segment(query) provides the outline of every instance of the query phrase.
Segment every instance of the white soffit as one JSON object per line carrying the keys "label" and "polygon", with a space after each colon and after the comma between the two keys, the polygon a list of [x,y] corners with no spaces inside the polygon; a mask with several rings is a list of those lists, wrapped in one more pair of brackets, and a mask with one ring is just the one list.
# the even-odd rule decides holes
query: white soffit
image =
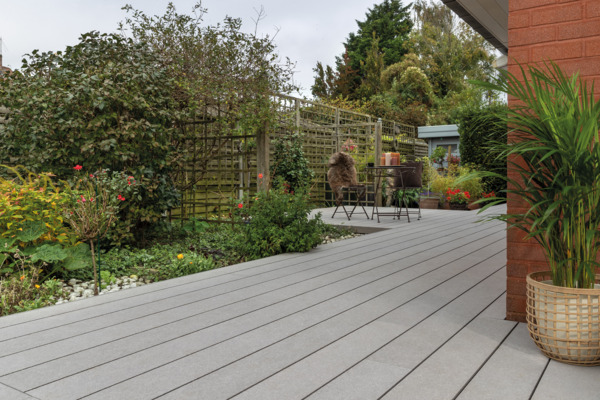
{"label": "white soffit", "polygon": [[506,55],[508,47],[508,0],[441,0],[458,15],[495,46],[499,50]]}

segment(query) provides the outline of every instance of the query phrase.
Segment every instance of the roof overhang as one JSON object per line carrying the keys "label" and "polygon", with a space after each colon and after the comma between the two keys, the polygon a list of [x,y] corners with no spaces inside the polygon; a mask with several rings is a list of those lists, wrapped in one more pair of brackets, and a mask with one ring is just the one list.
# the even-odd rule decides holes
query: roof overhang
{"label": "roof overhang", "polygon": [[455,12],[455,13],[501,52],[506,56],[508,53],[508,0],[442,0],[442,2]]}

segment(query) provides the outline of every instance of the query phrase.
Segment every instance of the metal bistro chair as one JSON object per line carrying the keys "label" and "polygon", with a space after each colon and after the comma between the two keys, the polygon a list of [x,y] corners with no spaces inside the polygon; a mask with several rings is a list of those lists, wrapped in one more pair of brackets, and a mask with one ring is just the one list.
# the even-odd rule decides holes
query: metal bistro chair
{"label": "metal bistro chair", "polygon": [[[331,156],[328,163],[329,169],[327,175],[328,181],[331,188],[335,195],[336,207],[332,216],[332,219],[338,211],[339,207],[341,206],[348,220],[350,220],[356,208],[360,206],[368,219],[369,217],[364,205],[364,201],[366,197],[366,186],[357,183],[357,172],[354,166],[355,162],[351,156],[343,152],[338,152]],[[353,203],[353,207],[351,211],[347,211],[345,203]]]}
{"label": "metal bistro chair", "polygon": [[422,187],[422,182],[423,164],[419,161],[407,161],[400,164],[405,168],[399,169],[394,171],[394,182],[393,191],[396,192],[401,191],[402,194],[398,200],[398,212],[397,217],[406,216],[409,223],[410,221],[410,214],[416,214],[419,220],[422,218],[421,214],[420,201],[417,201],[418,205],[418,210],[414,211],[409,211],[408,204],[408,200],[406,197],[406,190],[418,189],[420,194],[420,190]]}
{"label": "metal bistro chair", "polygon": [[[367,212],[364,206],[364,200],[366,197],[366,185],[353,185],[351,186],[343,186],[339,188],[342,192],[343,199],[340,204],[336,204],[336,208],[333,213],[332,218],[334,217],[338,210],[341,205],[345,214],[348,220],[350,220],[355,211],[358,206],[360,206],[368,219],[369,217]],[[354,203],[351,211],[349,213],[344,204],[347,197],[349,203]],[[352,195],[354,195],[354,199],[352,199]]]}

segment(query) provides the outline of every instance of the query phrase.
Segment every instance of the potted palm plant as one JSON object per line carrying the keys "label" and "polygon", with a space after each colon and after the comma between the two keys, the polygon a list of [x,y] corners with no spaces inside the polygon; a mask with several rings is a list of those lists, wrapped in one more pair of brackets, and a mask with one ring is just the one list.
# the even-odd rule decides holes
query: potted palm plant
{"label": "potted palm plant", "polygon": [[[588,86],[577,75],[567,76],[556,64],[549,62],[540,67],[530,66],[525,70],[521,67],[521,78],[503,70],[501,78],[492,84],[479,83],[485,87],[503,92],[517,99],[521,106],[510,108],[504,119],[513,135],[508,143],[499,144],[513,171],[506,179],[508,197],[521,202],[525,211],[493,217],[506,221],[510,227],[525,230],[528,238],[536,241],[543,247],[550,271],[533,273],[527,276],[527,321],[530,334],[539,348],[548,356],[559,361],[584,365],[600,365],[600,317],[599,304],[600,290],[597,259],[600,247],[600,147],[599,139],[600,103],[595,100],[593,86],[588,91]],[[485,209],[503,200],[498,198],[481,209]],[[502,177],[488,172],[488,176]]]}

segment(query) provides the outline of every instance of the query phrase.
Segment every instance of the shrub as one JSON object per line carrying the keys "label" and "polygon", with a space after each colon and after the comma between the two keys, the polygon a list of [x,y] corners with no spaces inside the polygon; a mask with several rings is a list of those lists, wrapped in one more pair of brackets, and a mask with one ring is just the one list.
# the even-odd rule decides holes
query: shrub
{"label": "shrub", "polygon": [[12,175],[12,179],[0,178],[0,275],[13,272],[17,264],[11,249],[20,249],[24,255],[31,257],[32,262],[39,264],[49,273],[56,272],[60,270],[72,270],[89,266],[91,261],[89,250],[85,244],[78,243],[76,233],[64,224],[64,210],[70,202],[70,197],[66,192],[62,191],[51,181],[49,173],[38,175],[21,168],[5,168],[5,175]]}
{"label": "shrub", "polygon": [[[491,172],[506,176],[506,158],[499,152],[497,144],[505,144],[507,139],[507,125],[501,116],[506,114],[507,110],[506,105],[493,105],[488,107],[478,108],[463,108],[458,114],[458,121],[460,140],[460,150],[463,163],[472,165],[478,170]],[[485,190],[501,193],[506,189],[506,180],[491,176],[486,176],[482,182]]]}
{"label": "shrub", "polygon": [[178,200],[170,176],[171,166],[178,155],[172,146],[184,134],[173,128],[177,115],[171,91],[174,81],[157,62],[157,57],[148,47],[116,34],[102,34],[91,32],[81,36],[79,44],[67,47],[64,52],[42,53],[35,51],[25,59],[22,68],[0,81],[0,96],[4,105],[11,110],[0,144],[0,162],[12,165],[21,164],[35,171],[51,171],[65,181],[77,175],[72,166],[82,163],[88,172],[108,168],[118,171],[132,171],[144,189],[141,193],[145,211],[142,221],[156,221],[161,212],[177,205]]}
{"label": "shrub", "polygon": [[0,277],[0,316],[21,312],[43,307],[54,303],[54,299],[59,297],[62,293],[62,284],[58,281],[53,279],[40,283],[39,266],[31,262],[31,257],[26,256],[16,249],[14,256],[17,267],[13,273],[5,278]]}
{"label": "shrub", "polygon": [[291,194],[285,187],[258,193],[254,199],[238,204],[235,213],[238,221],[242,221],[240,229],[244,235],[238,246],[238,252],[248,259],[255,259],[287,252],[305,252],[319,244],[321,240],[320,234],[323,223],[319,215],[309,220],[310,208],[308,195],[300,190]]}
{"label": "shrub", "polygon": [[216,264],[211,257],[207,257],[192,251],[179,252],[180,249],[174,246],[158,244],[146,249],[140,249],[114,248],[100,256],[99,263],[101,271],[108,275],[121,276],[135,274],[154,281],[169,279],[216,268]]}
{"label": "shrub", "polygon": [[305,189],[312,184],[315,174],[308,166],[309,162],[304,156],[303,147],[303,139],[301,134],[293,133],[274,139],[274,153],[271,171],[272,176],[276,185],[281,181],[288,184],[291,191]]}
{"label": "shrub", "polygon": [[437,174],[432,181],[431,188],[434,192],[445,193],[449,189],[459,189],[470,193],[470,196],[474,199],[480,198],[483,192],[483,186],[480,178],[476,176],[470,175],[473,171],[467,167],[454,167],[449,169],[447,175],[443,176],[444,175]]}

